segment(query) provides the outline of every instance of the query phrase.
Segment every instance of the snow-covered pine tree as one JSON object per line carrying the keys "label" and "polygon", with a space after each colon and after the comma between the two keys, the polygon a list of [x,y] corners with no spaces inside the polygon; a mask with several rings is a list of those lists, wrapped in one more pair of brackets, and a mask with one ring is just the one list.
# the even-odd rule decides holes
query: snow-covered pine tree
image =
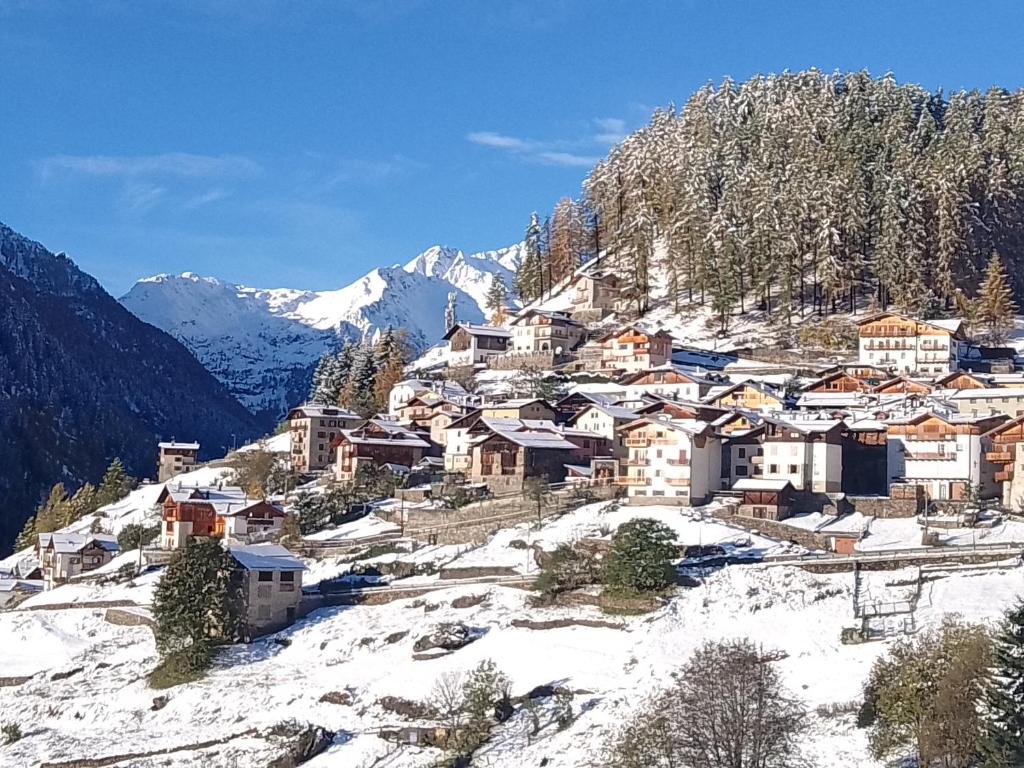
{"label": "snow-covered pine tree", "polygon": [[352,362],[346,384],[341,397],[343,406],[354,411],[364,418],[369,418],[377,412],[377,404],[375,399],[374,384],[377,371],[376,361],[372,344],[364,342],[356,347],[352,357]]}
{"label": "snow-covered pine tree", "polygon": [[447,301],[445,309],[444,318],[445,331],[446,333],[452,329],[456,324],[456,310],[455,306],[456,296],[455,292],[449,292],[447,296]]}
{"label": "snow-covered pine tree", "polygon": [[1020,601],[1006,613],[1002,627],[993,642],[993,664],[981,706],[983,734],[980,743],[981,768],[1015,768],[1024,765],[1024,601]]}
{"label": "snow-covered pine tree", "polygon": [[992,343],[1003,343],[1013,327],[1013,320],[1016,309],[1001,260],[997,252],[992,252],[986,270],[985,277],[979,291],[978,304],[978,319],[985,329],[988,340]]}
{"label": "snow-covered pine tree", "polygon": [[327,404],[330,400],[327,391],[326,382],[327,372],[331,361],[334,356],[332,352],[327,352],[319,358],[313,373],[310,390],[307,399],[310,403]]}
{"label": "snow-covered pine tree", "polygon": [[531,216],[526,232],[524,242],[524,254],[516,274],[516,291],[524,303],[530,303],[541,296],[543,284],[543,269],[541,249],[541,228],[538,216],[535,211]]}

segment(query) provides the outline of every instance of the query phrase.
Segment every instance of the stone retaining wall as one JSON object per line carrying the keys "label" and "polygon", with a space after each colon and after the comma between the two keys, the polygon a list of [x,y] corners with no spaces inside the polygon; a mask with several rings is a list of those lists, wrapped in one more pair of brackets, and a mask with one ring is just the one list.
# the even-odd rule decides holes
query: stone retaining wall
{"label": "stone retaining wall", "polygon": [[121,626],[146,626],[152,629],[156,626],[155,620],[149,615],[136,611],[127,610],[119,608],[108,608],[104,615],[104,620],[109,623]]}

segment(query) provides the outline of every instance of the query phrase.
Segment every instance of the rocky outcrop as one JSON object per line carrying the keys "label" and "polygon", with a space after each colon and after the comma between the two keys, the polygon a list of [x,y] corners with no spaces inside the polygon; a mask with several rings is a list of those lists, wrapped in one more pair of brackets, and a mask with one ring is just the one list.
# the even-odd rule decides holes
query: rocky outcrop
{"label": "rocky outcrop", "polygon": [[477,640],[483,634],[479,630],[475,630],[461,623],[444,623],[438,625],[432,632],[417,639],[413,647],[415,658],[429,658],[457,650]]}

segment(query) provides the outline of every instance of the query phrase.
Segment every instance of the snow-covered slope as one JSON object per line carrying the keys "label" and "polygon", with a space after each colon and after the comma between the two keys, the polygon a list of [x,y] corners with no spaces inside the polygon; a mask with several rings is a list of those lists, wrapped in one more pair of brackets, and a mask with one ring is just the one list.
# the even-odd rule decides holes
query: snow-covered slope
{"label": "snow-covered slope", "polygon": [[438,340],[443,333],[444,309],[449,291],[456,293],[456,315],[461,321],[482,322],[482,306],[494,273],[510,284],[521,255],[522,244],[499,250],[467,255],[456,249],[434,246],[404,265],[375,269],[351,284],[337,290],[315,291],[252,288],[187,272],[180,275],[159,275],[139,280],[120,302],[141,319],[176,336],[247,408],[271,421],[306,395],[312,370],[319,357],[343,338],[371,336],[387,326],[406,329],[410,344],[419,352]]}

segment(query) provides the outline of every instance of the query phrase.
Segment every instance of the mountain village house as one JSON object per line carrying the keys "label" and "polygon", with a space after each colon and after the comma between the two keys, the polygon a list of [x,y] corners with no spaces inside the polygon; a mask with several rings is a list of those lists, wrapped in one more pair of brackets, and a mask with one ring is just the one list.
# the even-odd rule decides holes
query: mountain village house
{"label": "mountain village house", "polygon": [[1001,490],[996,481],[996,465],[985,457],[982,435],[990,432],[1007,420],[1004,415],[986,416],[942,415],[932,410],[889,421],[887,425],[889,483],[917,484],[923,487],[930,498],[936,500],[959,500],[967,498],[969,488],[979,498],[994,498]]}
{"label": "mountain village house", "polygon": [[620,293],[621,280],[613,273],[609,271],[596,270],[593,272],[581,273],[574,279],[571,289],[571,317],[578,322],[596,322],[615,310]]}
{"label": "mountain village house", "polygon": [[482,406],[480,410],[481,415],[488,418],[505,419],[523,419],[546,420],[554,421],[557,417],[554,408],[543,399],[535,398],[527,399],[514,399]]}
{"label": "mountain village house", "polygon": [[1024,388],[1001,387],[989,389],[979,389],[973,388],[956,391],[948,395],[948,399],[956,408],[959,413],[975,416],[993,414],[1000,414],[1013,418],[1024,415]]}
{"label": "mountain village house", "polygon": [[[471,482],[485,484],[494,492],[518,490],[529,477],[545,477],[549,483],[560,482],[565,479],[568,465],[578,464],[586,452],[576,443],[571,441],[552,424],[550,429],[536,429],[524,425],[502,424],[500,419],[479,422],[488,427],[488,432],[474,441],[471,450]],[[593,439],[595,443],[600,439],[595,435]]]}
{"label": "mountain village house", "polygon": [[893,313],[883,312],[861,320],[858,324],[860,362],[892,370],[899,373],[942,374],[957,370],[968,345],[961,320],[920,320]]}
{"label": "mountain village house", "polygon": [[396,414],[399,421],[405,424],[410,424],[417,429],[430,430],[433,418],[439,412],[455,416],[462,415],[464,410],[462,405],[432,391],[428,391],[415,396],[398,408]]}
{"label": "mountain village house", "polygon": [[788,421],[765,418],[762,439],[762,480],[786,480],[796,491],[808,491],[818,493],[839,493],[842,489],[843,461],[842,438],[844,424],[841,420],[823,419],[816,420]]}
{"label": "mountain village house", "polygon": [[559,312],[546,312],[539,309],[528,309],[513,319],[510,325],[512,333],[512,344],[509,355],[528,362],[531,355],[537,355],[545,360],[554,361],[578,345],[583,338],[584,328],[568,316]]}
{"label": "mountain village house", "polygon": [[291,409],[287,415],[291,437],[291,466],[295,472],[309,472],[327,469],[334,461],[334,443],[342,430],[354,428],[365,421],[356,414],[338,407],[315,404],[307,404]]}
{"label": "mountain village house", "polygon": [[1004,507],[1018,514],[1024,513],[1024,415],[998,425],[982,436],[982,446],[985,452],[985,459],[994,465],[996,470],[994,480],[1000,487],[999,499]]}
{"label": "mountain village house", "polygon": [[464,402],[468,395],[465,389],[455,381],[433,381],[421,379],[408,379],[399,382],[393,386],[389,393],[388,414],[397,415],[400,407],[415,397],[429,392],[438,395],[447,400],[458,402]]}
{"label": "mountain village house", "polygon": [[36,548],[36,554],[39,559],[46,590],[61,585],[80,575],[97,569],[110,562],[119,550],[116,537],[107,534],[75,533],[39,533]]}
{"label": "mountain village house", "polygon": [[585,430],[600,436],[608,441],[610,455],[615,458],[624,459],[627,454],[620,428],[637,419],[637,411],[621,406],[592,404],[585,407],[569,419],[567,425],[579,430]]}
{"label": "mountain village house", "polygon": [[463,367],[485,364],[493,358],[504,354],[508,350],[511,334],[508,329],[494,326],[460,323],[453,326],[442,338],[448,342],[448,351],[447,362],[450,367]]}
{"label": "mountain village house", "polygon": [[627,374],[621,378],[620,383],[625,389],[629,398],[638,400],[647,395],[658,395],[666,398],[687,400],[695,402],[701,400],[708,394],[716,383],[682,367],[668,364],[659,367]]}
{"label": "mountain village house", "polygon": [[188,472],[196,467],[200,445],[194,442],[172,442],[158,442],[159,457],[157,478],[159,482],[164,482],[177,475]]}
{"label": "mountain village house", "polygon": [[386,465],[410,468],[422,459],[431,448],[431,444],[423,435],[396,423],[373,418],[355,429],[344,429],[338,437],[335,479],[341,482],[351,482],[360,467],[380,467]]}
{"label": "mountain village house", "polygon": [[785,409],[786,405],[785,397],[770,386],[754,381],[746,381],[728,386],[724,389],[713,393],[705,399],[708,404],[727,409],[739,409],[753,411],[775,411]]}
{"label": "mountain village house", "polygon": [[638,326],[627,326],[603,335],[598,339],[601,349],[601,367],[606,370],[620,370],[627,373],[642,371],[666,365],[671,361],[673,340],[671,335],[662,330],[648,331]]}
{"label": "mountain village house", "polygon": [[722,455],[721,441],[709,424],[703,421],[671,419],[663,417],[643,417],[623,426],[620,431],[628,456],[625,475],[618,479],[625,487],[629,502],[635,504],[674,504],[685,505],[705,503],[718,488]]}
{"label": "mountain village house", "polygon": [[207,488],[182,488],[165,490],[162,505],[161,546],[166,549],[182,548],[191,536],[215,537],[244,543],[254,539],[267,538],[281,528],[285,515],[282,509],[262,499],[248,498],[243,490],[237,487]]}
{"label": "mountain village house", "polygon": [[283,547],[271,544],[230,546],[228,551],[238,564],[237,574],[242,586],[243,616],[249,638],[278,631],[293,623],[297,617],[302,594],[302,573],[305,569],[304,565]]}

